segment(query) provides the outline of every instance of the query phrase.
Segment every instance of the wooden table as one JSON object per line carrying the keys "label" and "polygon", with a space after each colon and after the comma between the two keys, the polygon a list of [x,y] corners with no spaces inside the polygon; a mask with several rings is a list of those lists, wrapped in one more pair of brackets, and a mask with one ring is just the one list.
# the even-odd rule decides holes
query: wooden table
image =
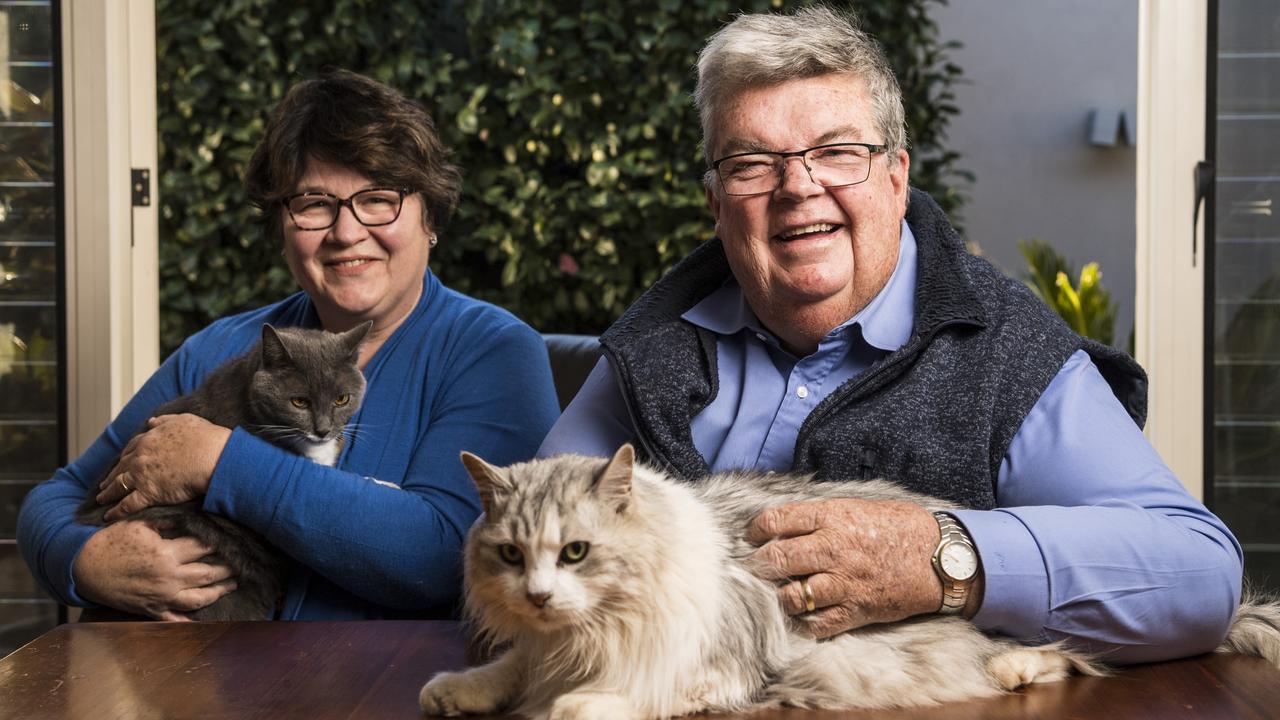
{"label": "wooden table", "polygon": [[[219,718],[388,720],[418,718],[417,694],[424,681],[435,671],[462,667],[465,643],[455,623],[384,621],[379,622],[215,623],[84,623],[60,626],[0,661],[0,718],[164,719]],[[1126,669],[1111,678],[1075,678],[999,698],[909,711],[877,712],[808,712],[791,710],[740,716],[744,720],[989,719],[1012,718],[1150,719],[1280,718],[1280,671],[1257,658],[1217,655]]]}

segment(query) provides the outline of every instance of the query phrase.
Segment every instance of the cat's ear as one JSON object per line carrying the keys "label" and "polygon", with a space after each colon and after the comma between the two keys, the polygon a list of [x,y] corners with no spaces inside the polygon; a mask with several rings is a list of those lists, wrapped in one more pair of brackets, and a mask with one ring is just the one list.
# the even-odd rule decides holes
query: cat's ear
{"label": "cat's ear", "polygon": [[263,324],[261,345],[262,351],[262,365],[266,368],[276,368],[293,364],[293,360],[287,349],[274,328],[269,324]]}
{"label": "cat's ear", "polygon": [[500,469],[488,463],[479,457],[463,450],[460,454],[461,462],[472,478],[478,490],[484,512],[491,519],[495,516],[494,509],[497,496],[508,494],[511,490],[511,485]]}
{"label": "cat's ear", "polygon": [[339,335],[349,355],[354,362],[358,357],[360,344],[361,344],[373,325],[373,321],[369,320]]}
{"label": "cat's ear", "polygon": [[615,453],[595,483],[595,492],[604,500],[615,504],[617,512],[623,512],[629,504],[635,460],[634,448],[628,443],[621,446]]}

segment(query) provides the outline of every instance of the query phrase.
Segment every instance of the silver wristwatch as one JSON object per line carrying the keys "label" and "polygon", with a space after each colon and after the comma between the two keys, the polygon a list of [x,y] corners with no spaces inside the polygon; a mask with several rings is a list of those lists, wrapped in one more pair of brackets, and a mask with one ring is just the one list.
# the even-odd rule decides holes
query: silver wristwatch
{"label": "silver wristwatch", "polygon": [[969,591],[978,572],[979,564],[977,552],[968,535],[952,516],[943,512],[933,512],[934,517],[938,522],[941,538],[931,561],[942,585],[943,597],[939,614],[959,614],[964,608],[969,596]]}

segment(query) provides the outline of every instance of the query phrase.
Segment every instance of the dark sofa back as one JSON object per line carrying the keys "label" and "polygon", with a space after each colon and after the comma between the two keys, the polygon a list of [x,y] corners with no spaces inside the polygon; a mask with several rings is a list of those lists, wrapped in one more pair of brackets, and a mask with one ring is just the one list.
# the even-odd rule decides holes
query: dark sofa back
{"label": "dark sofa back", "polygon": [[561,410],[565,408],[580,388],[600,357],[600,348],[596,336],[563,334],[543,334],[547,347],[554,381]]}

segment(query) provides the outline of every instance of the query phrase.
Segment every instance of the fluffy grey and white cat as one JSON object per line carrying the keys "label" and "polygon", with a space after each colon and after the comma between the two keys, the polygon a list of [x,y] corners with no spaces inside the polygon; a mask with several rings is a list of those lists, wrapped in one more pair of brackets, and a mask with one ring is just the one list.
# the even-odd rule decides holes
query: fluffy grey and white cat
{"label": "fluffy grey and white cat", "polygon": [[[261,341],[245,354],[225,362],[209,374],[200,387],[159,407],[153,415],[192,413],[225,428],[241,427],[276,445],[326,465],[334,465],[341,450],[346,425],[360,405],[366,382],[358,364],[359,346],[373,323],[367,322],[342,334],[320,330],[263,326]],[[132,514],[126,519],[146,521],[165,537],[192,536],[215,551],[209,561],[229,566],[237,582],[237,588],[205,608],[188,613],[195,620],[238,620],[269,619],[284,593],[285,567],[279,554],[254,532],[226,518],[202,511],[202,499],[171,506],[154,506]],[[107,507],[98,505],[96,484],[78,510],[77,518],[85,524],[102,525]]]}
{"label": "fluffy grey and white cat", "polygon": [[[792,501],[836,497],[905,500],[940,509],[948,504],[881,481],[838,483],[814,482],[807,476],[746,472],[715,475],[691,485],[635,462],[632,447],[624,446],[611,460],[565,455],[499,469],[466,452],[462,459],[478,486],[486,514],[473,526],[466,547],[466,610],[485,642],[510,648],[492,663],[460,673],[442,673],[429,680],[420,693],[421,708],[430,715],[454,715],[510,709],[527,716],[558,720],[666,718],[701,711],[736,711],[780,705],[826,709],[911,707],[999,694],[1032,683],[1060,680],[1073,671],[1099,675],[1105,670],[1091,658],[1056,645],[1033,647],[982,633],[958,617],[929,616],[857,629],[820,643],[805,634],[777,603],[775,586],[752,575],[743,560],[756,549],[743,540],[748,521],[766,507]],[[1232,631],[1237,650],[1280,658],[1275,609],[1250,614],[1250,632]]]}

